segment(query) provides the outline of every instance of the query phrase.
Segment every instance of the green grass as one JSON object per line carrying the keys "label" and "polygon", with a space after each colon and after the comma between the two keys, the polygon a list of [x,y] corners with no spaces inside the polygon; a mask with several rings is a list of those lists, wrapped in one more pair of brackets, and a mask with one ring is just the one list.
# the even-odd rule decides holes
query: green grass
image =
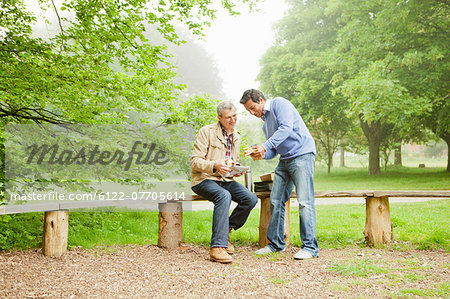
{"label": "green grass", "polygon": [[[137,212],[71,212],[69,223],[69,247],[81,246],[88,249],[97,246],[117,244],[156,244],[158,231],[158,213],[154,211],[150,212],[141,211]],[[439,200],[435,201],[412,203],[397,203],[391,204],[391,214],[394,232],[394,239],[400,241],[388,247],[391,249],[443,249],[450,252],[450,234],[448,230],[450,226],[450,200]],[[366,246],[364,242],[363,233],[365,222],[365,205],[326,205],[316,207],[317,213],[317,237],[321,248],[342,248],[355,245]],[[0,250],[6,250],[32,248],[40,247],[42,243],[42,213],[21,214],[0,216]],[[212,211],[207,211],[184,211],[183,216],[183,234],[185,242],[206,246],[210,245]],[[251,213],[247,222],[241,229],[231,234],[231,241],[238,245],[256,245],[258,241],[259,209],[254,209]],[[296,246],[300,246],[298,219],[298,210],[293,203],[291,210],[291,243]]]}
{"label": "green grass", "polygon": [[[340,275],[339,283],[335,283],[331,285],[331,289],[342,292],[352,292],[352,286],[363,286],[378,285],[394,291],[384,291],[386,297],[393,298],[403,298],[412,296],[427,297],[448,297],[449,291],[449,282],[441,282],[440,278],[435,276],[431,273],[424,271],[423,262],[420,258],[410,257],[405,263],[404,259],[392,260],[381,258],[376,260],[372,257],[368,257],[363,259],[355,259],[355,258],[336,261],[332,261],[328,266],[327,271]],[[427,282],[428,288],[421,287],[421,284],[416,284],[425,281]],[[445,265],[434,266],[432,268],[437,267],[445,269]],[[414,286],[419,288],[404,288],[404,286]],[[347,297],[351,294],[347,293],[341,297]],[[427,270],[432,269],[429,265]]]}
{"label": "green grass", "polygon": [[[385,169],[381,167],[381,176],[368,176],[368,157],[364,156],[346,157],[346,167],[332,167],[330,175],[327,172],[327,167],[323,163],[316,161],[315,168],[315,188],[320,191],[333,190],[370,190],[374,189],[379,190],[427,190],[450,189],[450,173],[445,172],[447,164],[446,155],[436,159],[427,158],[417,153],[403,155],[403,167],[390,165]],[[274,171],[279,159],[271,159],[273,160],[255,161],[244,160],[243,163],[252,167],[252,173],[253,181],[259,181],[259,175]],[[426,168],[418,168],[419,163],[425,163]],[[335,164],[339,164],[337,159]]]}
{"label": "green grass", "polygon": [[414,296],[420,297],[443,298],[448,298],[448,297],[450,293],[450,285],[447,281],[442,283],[436,284],[435,285],[433,289],[424,289],[410,288],[402,289],[390,295],[389,297],[394,298],[402,298]]}
{"label": "green grass", "polygon": [[329,266],[328,271],[335,272],[340,274],[344,276],[351,276],[368,277],[366,276],[382,273],[386,273],[387,269],[383,266],[377,265],[372,261],[366,259],[361,261],[355,260],[348,260],[342,263],[334,263]]}
{"label": "green grass", "polygon": [[445,172],[445,168],[429,168],[421,169],[417,168],[395,167],[389,167],[387,171],[383,171],[379,176],[369,176],[367,170],[362,168],[338,168],[334,170],[329,174],[322,168],[316,168],[315,177],[315,189],[323,191],[328,190],[440,190],[449,189],[450,185],[450,173]]}
{"label": "green grass", "polygon": [[273,275],[270,279],[271,282],[276,285],[287,285],[289,282],[289,280],[281,277],[277,275]]}
{"label": "green grass", "polygon": [[85,248],[91,248],[97,245],[128,244],[153,244],[157,243],[158,235],[158,212],[145,212],[139,211],[137,212],[120,212],[116,213],[110,212],[78,212],[70,213],[69,222],[69,246],[81,246]]}
{"label": "green grass", "polygon": [[[316,165],[315,170],[314,184],[317,191],[340,190],[445,190],[450,188],[450,173],[445,171],[445,166],[441,167],[427,168],[423,169],[414,167],[399,167],[391,166],[381,172],[380,176],[369,176],[367,168],[333,168],[330,174],[327,173],[326,167]],[[260,181],[259,176],[264,173],[273,171],[275,166],[264,172],[252,171],[252,178],[254,182]],[[244,180],[240,177],[239,181],[243,184]]]}

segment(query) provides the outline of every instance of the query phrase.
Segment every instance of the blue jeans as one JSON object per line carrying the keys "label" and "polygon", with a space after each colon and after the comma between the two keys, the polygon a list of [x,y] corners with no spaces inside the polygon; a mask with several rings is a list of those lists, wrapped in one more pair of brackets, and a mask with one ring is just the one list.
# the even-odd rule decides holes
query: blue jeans
{"label": "blue jeans", "polygon": [[[256,195],[239,183],[234,181],[230,182],[225,182],[206,179],[200,183],[192,187],[192,190],[197,194],[205,198],[214,203],[212,230],[211,247],[221,247],[228,248],[229,227],[236,230],[243,226],[247,219],[250,212],[256,204],[258,200]],[[235,201],[238,204],[230,216],[229,214],[231,200]]]}
{"label": "blue jeans", "polygon": [[275,170],[274,181],[270,197],[271,207],[271,218],[268,229],[267,236],[269,242],[268,246],[274,251],[279,251],[284,249],[286,245],[284,238],[284,226],[285,204],[289,199],[294,187],[296,188],[297,199],[299,203],[299,217],[300,233],[302,244],[301,248],[310,252],[317,257],[319,249],[316,234],[316,222],[315,203],[313,178],[314,172],[315,154],[309,153],[290,159],[280,160]]}

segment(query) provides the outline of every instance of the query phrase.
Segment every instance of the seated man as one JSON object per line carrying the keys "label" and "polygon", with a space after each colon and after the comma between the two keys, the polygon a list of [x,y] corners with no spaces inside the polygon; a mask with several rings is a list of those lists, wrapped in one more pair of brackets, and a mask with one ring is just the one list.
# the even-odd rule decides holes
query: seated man
{"label": "seated man", "polygon": [[[233,261],[230,255],[234,253],[234,249],[229,240],[229,234],[232,229],[236,230],[243,226],[250,212],[257,202],[257,196],[241,184],[235,181],[233,177],[226,177],[226,174],[232,170],[225,161],[237,162],[239,158],[240,145],[241,139],[239,133],[234,130],[237,119],[236,108],[231,102],[221,102],[217,107],[218,122],[201,128],[198,133],[195,140],[191,160],[192,191],[214,203],[210,259],[222,263],[229,263]],[[229,217],[231,200],[238,204]]]}

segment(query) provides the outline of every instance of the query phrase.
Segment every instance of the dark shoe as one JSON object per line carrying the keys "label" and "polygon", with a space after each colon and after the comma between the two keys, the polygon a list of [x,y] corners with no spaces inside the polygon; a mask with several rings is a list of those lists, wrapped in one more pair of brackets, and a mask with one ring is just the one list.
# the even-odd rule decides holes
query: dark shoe
{"label": "dark shoe", "polygon": [[221,263],[231,263],[232,261],[232,257],[226,252],[225,248],[219,247],[215,247],[210,249],[210,260],[213,261]]}

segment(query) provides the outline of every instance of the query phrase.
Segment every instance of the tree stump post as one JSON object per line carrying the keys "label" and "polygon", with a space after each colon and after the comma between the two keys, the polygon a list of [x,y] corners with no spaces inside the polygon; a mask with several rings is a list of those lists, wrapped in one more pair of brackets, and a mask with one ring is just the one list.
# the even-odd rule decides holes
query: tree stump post
{"label": "tree stump post", "polygon": [[[259,231],[259,243],[260,249],[264,247],[268,244],[267,233],[268,228],[271,217],[270,200],[270,196],[265,198],[260,198],[261,202],[260,218]],[[287,247],[290,243],[290,200],[288,200],[285,205],[284,229],[284,239]]]}
{"label": "tree stump post", "polygon": [[61,257],[67,250],[68,236],[68,226],[69,214],[68,210],[62,210],[60,211],[49,211],[45,212],[44,219],[43,246],[43,254],[47,256]]}
{"label": "tree stump post", "polygon": [[158,241],[158,246],[163,248],[172,249],[178,248],[183,240],[182,223],[182,202],[167,202],[165,203],[159,203],[159,218]]}
{"label": "tree stump post", "polygon": [[386,195],[382,197],[366,197],[366,222],[364,231],[364,235],[366,240],[370,246],[374,246],[383,244],[387,244],[393,240],[393,233],[391,220],[390,216],[389,199]]}

